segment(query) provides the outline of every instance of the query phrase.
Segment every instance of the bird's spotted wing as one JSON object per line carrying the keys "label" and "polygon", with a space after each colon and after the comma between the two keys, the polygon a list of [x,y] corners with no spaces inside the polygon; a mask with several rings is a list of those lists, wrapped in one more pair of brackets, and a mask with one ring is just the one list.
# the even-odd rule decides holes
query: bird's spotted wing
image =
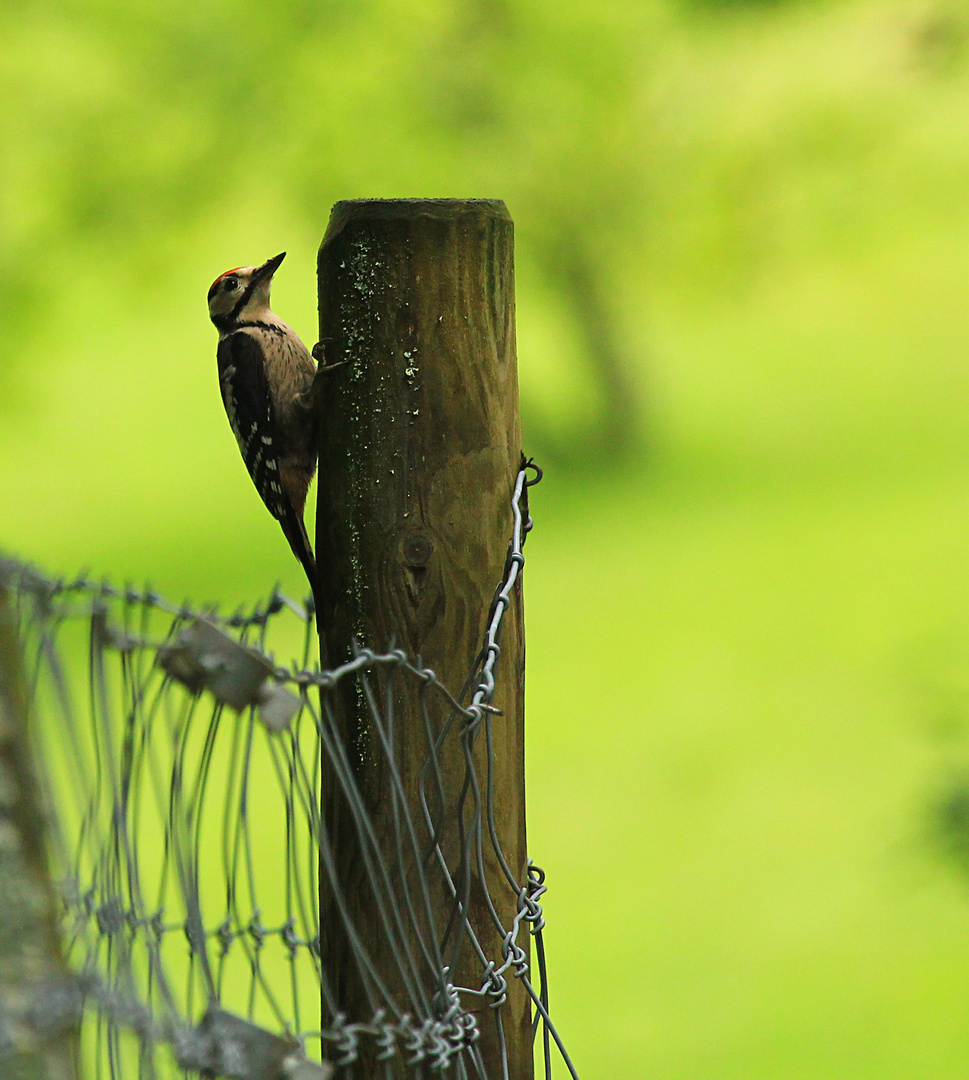
{"label": "bird's spotted wing", "polygon": [[283,519],[286,510],[279,474],[278,448],[273,445],[272,433],[276,428],[272,402],[260,348],[250,335],[241,330],[220,340],[217,355],[221,391],[227,415],[252,481],[267,507],[276,519]]}

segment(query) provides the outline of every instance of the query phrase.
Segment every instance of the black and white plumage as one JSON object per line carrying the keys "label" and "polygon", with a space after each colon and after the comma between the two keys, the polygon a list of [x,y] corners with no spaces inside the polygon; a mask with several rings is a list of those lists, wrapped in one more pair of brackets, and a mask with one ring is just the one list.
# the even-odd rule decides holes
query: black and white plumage
{"label": "black and white plumage", "polygon": [[303,567],[316,599],[318,590],[316,564],[302,519],[307,492],[316,468],[315,411],[313,397],[317,367],[309,351],[294,331],[270,310],[269,299],[273,275],[284,258],[285,252],[256,267],[240,267],[220,275],[208,290],[209,314],[220,335],[217,356],[220,386],[227,415],[253,483],[270,512],[278,520],[295,555]]}

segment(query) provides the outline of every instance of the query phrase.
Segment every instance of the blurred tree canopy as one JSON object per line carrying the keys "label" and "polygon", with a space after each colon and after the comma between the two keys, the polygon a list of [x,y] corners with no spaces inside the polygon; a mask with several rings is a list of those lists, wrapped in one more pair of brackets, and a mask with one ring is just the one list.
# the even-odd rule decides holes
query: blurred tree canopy
{"label": "blurred tree canopy", "polygon": [[578,434],[627,446],[635,441],[630,378],[598,250],[622,235],[637,207],[626,202],[636,186],[637,147],[621,137],[636,103],[632,88],[650,5],[572,11],[566,19],[546,5],[501,1],[417,4],[336,0],[311,4],[270,2],[193,4],[142,6],[84,1],[64,4],[12,3],[3,7],[4,81],[17,102],[0,117],[2,214],[2,315],[26,358],[33,325],[47,315],[70,266],[109,266],[117,277],[159,274],[159,288],[208,221],[237,226],[278,202],[313,235],[321,234],[330,204],[342,197],[423,195],[503,197],[513,211],[533,260],[532,273],[547,277],[575,331],[578,353],[601,400]]}
{"label": "blurred tree canopy", "polygon": [[[63,282],[86,276],[92,292],[152,281],[161,299],[212,236],[244,238],[272,206],[305,235],[320,236],[330,204],[348,196],[504,197],[518,225],[519,285],[543,312],[525,328],[525,343],[544,358],[523,388],[530,441],[562,461],[638,448],[649,423],[650,290],[678,284],[728,293],[770,271],[791,245],[801,248],[821,231],[851,234],[873,218],[862,205],[884,197],[884,175],[866,174],[865,163],[902,131],[913,101],[899,111],[899,80],[961,75],[966,13],[941,1],[912,14],[905,5],[690,2],[683,0],[412,0],[287,0],[133,5],[124,0],[69,0],[61,4],[9,0],[0,14],[5,49],[0,64],[8,105],[0,114],[0,275],[0,312],[7,334],[7,401],[16,401],[9,373],[31,355],[37,326],[57,317]],[[774,57],[753,81],[741,82],[745,55],[763,57],[765,43]],[[822,36],[817,9],[827,9]]]}

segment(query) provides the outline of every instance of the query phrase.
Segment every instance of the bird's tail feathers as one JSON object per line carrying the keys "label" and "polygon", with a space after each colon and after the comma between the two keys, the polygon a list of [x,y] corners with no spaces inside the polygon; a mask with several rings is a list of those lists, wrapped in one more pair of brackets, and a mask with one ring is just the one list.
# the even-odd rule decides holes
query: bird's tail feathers
{"label": "bird's tail feathers", "polygon": [[321,622],[320,587],[316,562],[301,515],[296,512],[294,508],[289,507],[279,522],[295,556],[303,568],[310,586],[315,606],[317,630],[322,635]]}

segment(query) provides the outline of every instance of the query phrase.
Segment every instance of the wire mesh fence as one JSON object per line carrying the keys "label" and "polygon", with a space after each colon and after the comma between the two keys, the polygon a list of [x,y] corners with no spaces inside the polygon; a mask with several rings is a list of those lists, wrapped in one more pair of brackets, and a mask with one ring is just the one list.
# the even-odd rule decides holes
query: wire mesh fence
{"label": "wire mesh fence", "polygon": [[[81,1017],[83,1075],[114,1080],[200,1074],[258,1080],[443,1074],[460,1078],[510,1075],[502,1024],[510,980],[519,982],[530,997],[534,1036],[548,1077],[555,1047],[570,1075],[576,1075],[548,1015],[541,902],[545,875],[530,863],[523,881],[506,864],[494,826],[494,793],[489,784],[491,725],[502,723],[491,703],[500,668],[501,621],[524,563],[521,549],[528,530],[527,490],[541,475],[529,464],[518,475],[512,503],[514,525],[503,575],[486,616],[483,646],[462,688],[446,688],[429,668],[392,646],[382,653],[357,647],[350,661],[328,672],[314,665],[312,612],[277,593],[250,611],[227,614],[171,604],[150,590],[120,589],[91,579],[55,580],[14,559],[0,560],[0,593],[5,591],[20,641],[17,660],[0,652],[0,668],[19,665],[28,703],[31,748],[46,824],[48,859],[60,906],[61,943],[70,976],[50,981],[27,1001],[0,986],[0,1068],[20,1029],[70,1030]],[[394,861],[374,835],[340,723],[340,701],[349,691],[368,719],[371,752],[382,755],[394,808]],[[337,785],[349,813],[376,919],[365,935],[348,912],[325,806],[324,782]],[[348,1016],[321,935],[321,904],[348,936],[367,1013]],[[405,697],[426,738],[426,765],[417,778],[401,776],[394,755],[394,732]],[[468,771],[458,803],[447,802],[436,765],[449,742],[461,744]],[[487,867],[485,928],[469,919],[469,880]],[[448,814],[460,818],[458,857],[440,842]],[[392,980],[372,960],[377,940],[395,958]],[[503,923],[491,898],[512,891],[515,917]],[[500,1051],[497,1066],[479,1052],[487,1026]],[[449,901],[445,926],[429,898],[443,890]]]}

